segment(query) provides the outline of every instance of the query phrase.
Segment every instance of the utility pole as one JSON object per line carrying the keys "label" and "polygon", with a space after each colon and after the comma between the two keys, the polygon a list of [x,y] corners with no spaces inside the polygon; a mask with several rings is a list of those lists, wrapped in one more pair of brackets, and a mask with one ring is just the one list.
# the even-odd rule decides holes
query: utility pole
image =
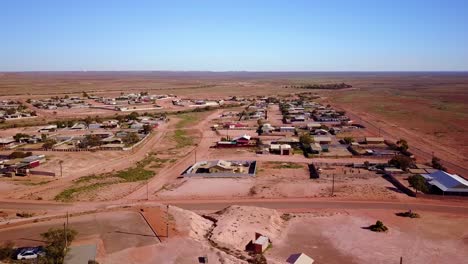
{"label": "utility pole", "polygon": [[400,264],[403,264],[403,257],[400,257]]}
{"label": "utility pole", "polygon": [[332,198],[334,194],[334,188],[335,178],[335,174],[332,174],[332,187],[331,194]]}
{"label": "utility pole", "polygon": [[198,150],[194,149],[194,153],[195,163],[197,163],[197,151]]}
{"label": "utility pole", "polygon": [[169,238],[169,205],[167,205],[166,212],[166,237]]}
{"label": "utility pole", "polygon": [[59,160],[60,170],[60,174],[62,179],[63,177],[63,168],[62,163],[63,165],[63,160]]}
{"label": "utility pole", "polygon": [[67,235],[67,227],[65,222],[64,224],[64,231],[65,245],[64,250],[65,252],[68,246]]}
{"label": "utility pole", "polygon": [[149,200],[149,185],[148,187],[149,183],[148,185],[148,179],[146,182],[146,186],[147,200]]}

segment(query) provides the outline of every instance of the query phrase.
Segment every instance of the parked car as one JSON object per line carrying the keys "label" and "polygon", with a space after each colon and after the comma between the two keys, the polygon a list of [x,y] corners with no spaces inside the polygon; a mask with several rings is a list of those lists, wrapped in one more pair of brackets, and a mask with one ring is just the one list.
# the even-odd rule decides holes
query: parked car
{"label": "parked car", "polygon": [[43,247],[25,247],[23,248],[18,248],[16,251],[16,258],[19,260],[35,259],[39,257],[40,256],[45,256],[45,252]]}

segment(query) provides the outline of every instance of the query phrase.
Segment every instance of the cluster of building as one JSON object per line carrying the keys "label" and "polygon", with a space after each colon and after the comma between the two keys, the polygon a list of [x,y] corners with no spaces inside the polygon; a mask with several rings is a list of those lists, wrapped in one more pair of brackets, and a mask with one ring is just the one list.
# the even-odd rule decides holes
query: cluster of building
{"label": "cluster of building", "polygon": [[14,120],[24,118],[29,118],[36,117],[36,113],[27,108],[26,106],[21,103],[17,101],[11,100],[3,100],[1,101],[0,102],[0,120]]}
{"label": "cluster of building", "polygon": [[66,109],[71,109],[88,108],[92,105],[88,103],[87,103],[85,99],[80,97],[74,96],[71,97],[67,96],[61,98],[57,96],[58,97],[54,97],[46,99],[39,99],[27,100],[35,107],[41,109],[49,110]]}
{"label": "cluster of building", "polygon": [[[112,119],[99,122],[93,121],[89,123],[84,121],[80,121],[68,124],[64,123],[48,125],[40,128],[34,133],[27,134],[19,133],[14,137],[8,137],[0,138],[0,148],[5,149],[12,149],[16,148],[26,150],[38,149],[51,150],[81,150],[85,149],[104,150],[123,150],[141,141],[155,128],[165,122],[166,118],[163,116],[158,117],[148,116],[139,116],[132,120],[120,121],[116,119]],[[47,146],[43,145],[48,142]]]}
{"label": "cluster of building", "polygon": [[127,105],[138,104],[149,104],[154,103],[157,101],[155,100],[165,99],[173,97],[173,95],[150,95],[147,93],[131,93],[127,94],[121,94],[120,96],[116,97],[94,97],[89,99],[93,99],[97,102],[102,103],[106,105],[122,105],[129,104]]}
{"label": "cluster of building", "polygon": [[331,124],[337,123],[338,124],[349,122],[350,118],[346,116],[344,111],[338,111],[333,108],[329,105],[325,106],[316,102],[305,101],[299,100],[295,100],[297,101],[283,102],[280,105],[283,115],[283,122],[289,124],[299,122],[313,121]]}
{"label": "cluster of building", "polygon": [[46,161],[45,155],[32,155],[22,158],[0,158],[0,174],[6,176],[25,176],[29,175],[31,169],[38,167]]}

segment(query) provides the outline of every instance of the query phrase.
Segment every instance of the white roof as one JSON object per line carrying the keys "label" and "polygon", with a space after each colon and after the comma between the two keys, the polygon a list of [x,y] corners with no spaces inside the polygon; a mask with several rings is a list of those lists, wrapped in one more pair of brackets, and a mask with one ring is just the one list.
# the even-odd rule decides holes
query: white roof
{"label": "white roof", "polygon": [[7,144],[11,143],[16,141],[12,138],[0,138],[0,143],[3,144]]}
{"label": "white roof", "polygon": [[429,184],[433,185],[445,192],[464,192],[468,193],[468,181],[461,177],[455,174],[450,174],[444,171],[439,170],[430,174],[422,174],[423,177],[427,179]]}
{"label": "white roof", "polygon": [[269,241],[268,237],[264,236],[262,236],[258,237],[255,241],[254,244],[263,245],[265,245],[269,243]]}
{"label": "white roof", "polygon": [[330,142],[332,141],[331,137],[323,136],[314,136],[313,138],[315,142]]}
{"label": "white roof", "polygon": [[250,138],[252,137],[246,134],[243,135],[238,137],[237,137],[233,139],[234,141],[239,139],[244,138],[248,140],[252,139]]}
{"label": "white roof", "polygon": [[303,253],[299,253],[301,254],[296,254],[292,255],[288,258],[287,262],[293,264],[310,264],[314,263],[314,260],[305,254]]}

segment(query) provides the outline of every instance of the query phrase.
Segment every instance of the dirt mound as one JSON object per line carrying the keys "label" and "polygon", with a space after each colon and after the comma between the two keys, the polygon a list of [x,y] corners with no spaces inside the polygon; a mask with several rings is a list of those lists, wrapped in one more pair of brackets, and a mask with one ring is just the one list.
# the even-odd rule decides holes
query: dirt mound
{"label": "dirt mound", "polygon": [[170,206],[170,214],[176,221],[176,227],[178,231],[182,234],[186,235],[193,239],[198,240],[204,240],[204,236],[209,230],[212,226],[213,223],[209,220],[208,220],[193,212],[176,207]]}
{"label": "dirt mound", "polygon": [[217,220],[215,229],[213,229],[211,239],[218,244],[228,247],[232,247],[239,250],[244,250],[247,244],[255,237],[255,233],[259,233],[263,235],[268,236],[273,243],[275,239],[279,237],[284,226],[284,220],[281,219],[281,214],[275,210],[264,208],[245,206],[230,206],[230,207],[208,216]]}

